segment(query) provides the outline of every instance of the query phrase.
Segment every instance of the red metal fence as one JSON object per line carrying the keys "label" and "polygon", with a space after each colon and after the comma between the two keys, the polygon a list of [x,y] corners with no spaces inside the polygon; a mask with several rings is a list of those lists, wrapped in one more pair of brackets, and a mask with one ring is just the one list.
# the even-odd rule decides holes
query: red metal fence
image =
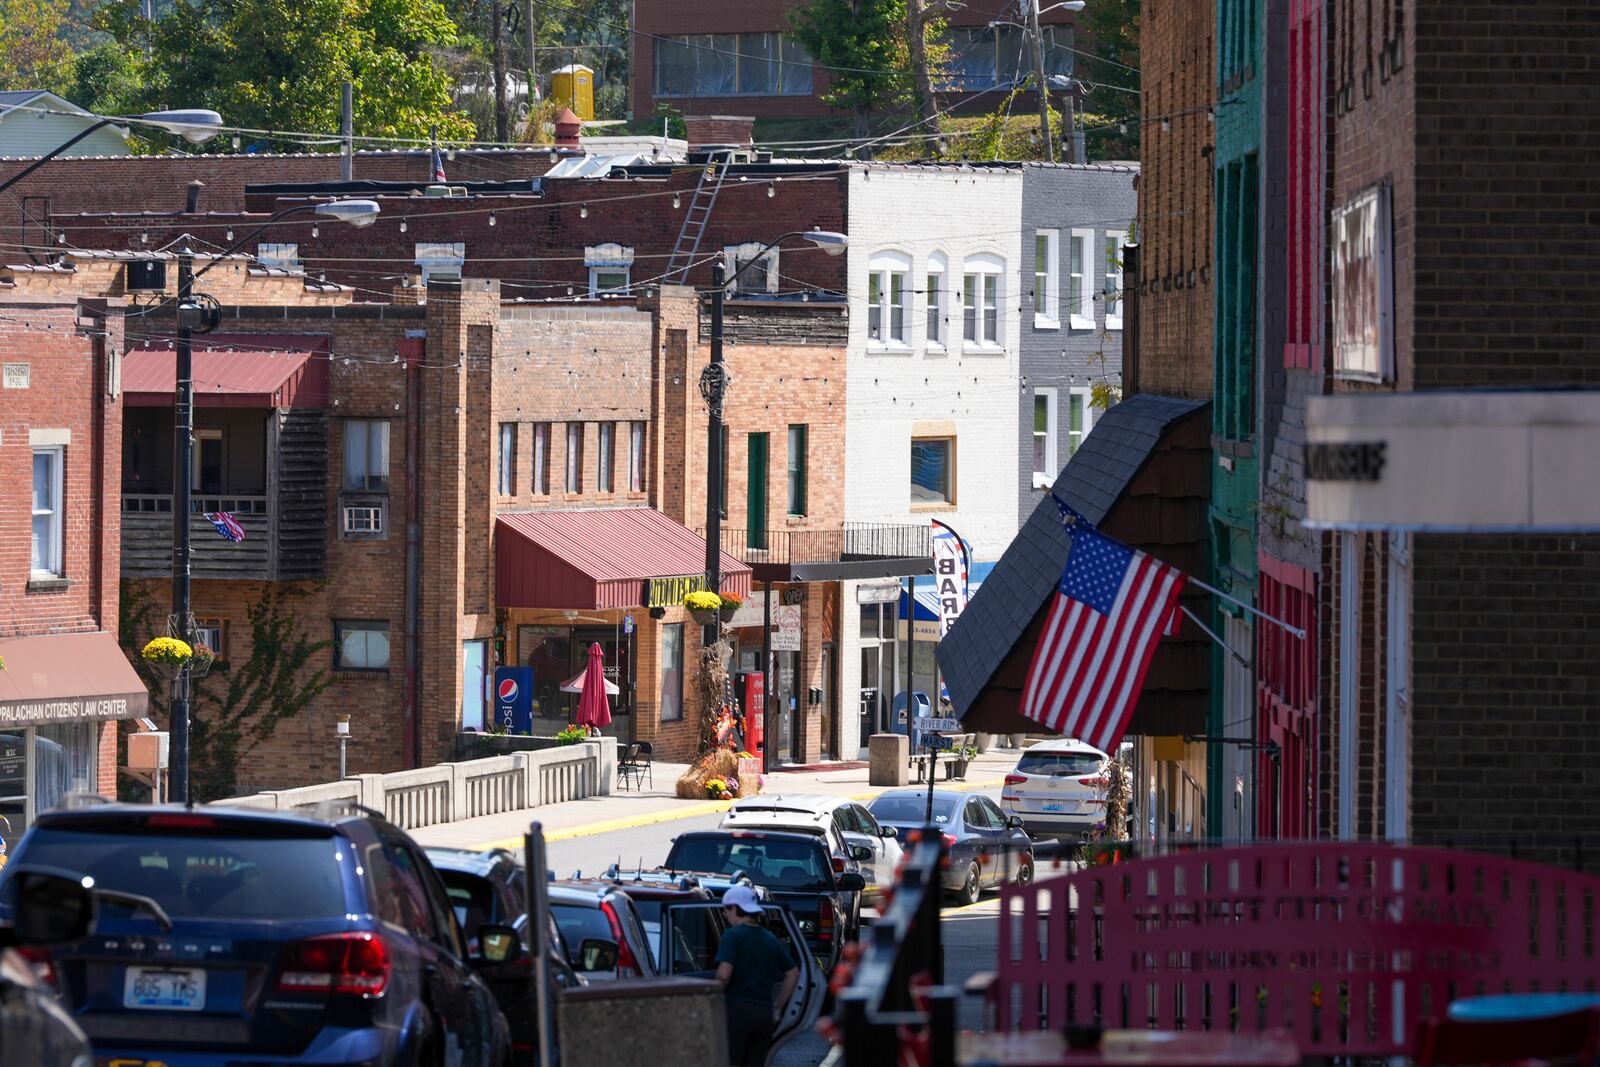
{"label": "red metal fence", "polygon": [[1281,1027],[1292,1035],[1304,1056],[1409,1054],[1417,1024],[1460,996],[1527,991],[1597,991],[1600,878],[1494,856],[1364,842],[1322,842],[1209,850],[1095,868],[1003,891],[995,995],[999,1029],[1049,1027],[1099,1021],[1106,1027],[1262,1031]]}

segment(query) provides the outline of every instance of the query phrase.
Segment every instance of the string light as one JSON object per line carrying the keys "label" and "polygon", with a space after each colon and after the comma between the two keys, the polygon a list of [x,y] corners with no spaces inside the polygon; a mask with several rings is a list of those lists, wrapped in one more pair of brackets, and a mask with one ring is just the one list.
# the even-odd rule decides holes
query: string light
{"label": "string light", "polygon": [[673,195],[672,204],[673,209],[677,210],[681,208],[681,198],[679,194],[675,192]]}
{"label": "string light", "polygon": [[225,232],[225,240],[232,242],[234,238],[234,231],[230,229]]}
{"label": "string light", "polygon": [[1163,118],[1161,122],[1161,128],[1163,132],[1170,132],[1171,126],[1170,118]]}
{"label": "string light", "polygon": [[770,182],[767,187],[767,198],[774,198],[776,194],[775,182]]}
{"label": "string light", "polygon": [[407,220],[401,219],[399,223],[399,232],[404,233],[408,231],[408,225]]}
{"label": "string light", "polygon": [[580,210],[580,218],[587,218],[589,213],[587,205],[586,203],[581,205]]}
{"label": "string light", "polygon": [[234,134],[231,139],[231,144],[233,149],[238,150],[241,146],[241,139],[238,134]]}
{"label": "string light", "polygon": [[315,237],[319,236],[319,225],[314,223],[311,230],[311,236]]}
{"label": "string light", "polygon": [[456,158],[456,149],[451,148],[447,150],[447,159],[453,162]]}
{"label": "string light", "polygon": [[487,223],[489,227],[494,227],[497,223],[496,217],[494,213],[491,213],[488,217]]}

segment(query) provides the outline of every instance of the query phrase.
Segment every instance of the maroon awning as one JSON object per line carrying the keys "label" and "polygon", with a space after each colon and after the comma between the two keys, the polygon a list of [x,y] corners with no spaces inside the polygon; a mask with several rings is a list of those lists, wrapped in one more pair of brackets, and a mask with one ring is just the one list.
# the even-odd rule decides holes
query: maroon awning
{"label": "maroon awning", "polygon": [[[647,587],[652,579],[691,578],[704,574],[705,539],[652,508],[501,513],[496,528],[497,599],[501,607],[593,610],[645,606]],[[751,569],[744,563],[724,552],[721,557],[722,590],[748,596],[751,586]]]}
{"label": "maroon awning", "polygon": [[0,639],[0,655],[5,667],[0,672],[0,729],[71,722],[131,718],[146,714],[149,692],[113,636],[102,631]]}
{"label": "maroon awning", "polygon": [[[318,336],[258,334],[223,335],[211,334],[194,338],[191,351],[195,402],[199,407],[313,408],[327,405],[329,340]],[[169,340],[155,340],[128,352],[123,361],[122,383],[125,406],[171,406],[175,389],[176,355]]]}

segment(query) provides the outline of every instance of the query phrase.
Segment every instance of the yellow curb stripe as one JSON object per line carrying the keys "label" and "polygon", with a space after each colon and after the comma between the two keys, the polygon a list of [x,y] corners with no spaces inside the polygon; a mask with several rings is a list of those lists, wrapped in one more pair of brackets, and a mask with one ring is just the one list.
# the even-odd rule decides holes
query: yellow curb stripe
{"label": "yellow curb stripe", "polygon": [[[547,843],[584,837],[693,818],[725,811],[732,805],[733,801],[706,801],[690,803],[646,814],[601,821],[547,832],[545,838]],[[516,851],[523,847],[523,839],[519,836],[481,843],[469,846],[481,852],[500,848]],[[1003,778],[936,787],[956,791],[971,791],[1003,785]],[[875,798],[885,790],[878,790],[848,795],[846,799],[861,801]]]}

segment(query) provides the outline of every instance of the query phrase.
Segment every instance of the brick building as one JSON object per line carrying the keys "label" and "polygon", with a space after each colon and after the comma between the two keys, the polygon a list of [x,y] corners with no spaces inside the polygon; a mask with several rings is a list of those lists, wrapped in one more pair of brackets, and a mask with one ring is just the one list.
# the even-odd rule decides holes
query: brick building
{"label": "brick building", "polygon": [[119,366],[124,340],[120,301],[59,296],[0,280],[0,524],[0,835],[13,845],[37,812],[56,805],[67,793],[115,791],[117,775],[117,721],[145,715],[147,700],[144,685],[118,646],[118,457],[122,432]]}
{"label": "brick building", "polygon": [[[638,0],[633,11],[635,38],[630,74],[630,106],[635,117],[648,116],[664,105],[687,115],[739,114],[765,119],[820,117],[836,113],[821,99],[831,86],[827,68],[817,65],[793,36],[790,15],[800,0],[698,0],[689,4],[664,0]],[[939,86],[941,106],[996,111],[1014,83],[1028,78],[1034,68],[1030,42],[1016,20],[1016,7],[1005,0],[978,0],[936,12],[949,26],[946,38],[950,53],[945,85]],[[1073,25],[1071,13],[1058,9],[1042,15],[1046,74],[1070,75],[1073,70]],[[1017,108],[1037,106],[1019,99]]]}

